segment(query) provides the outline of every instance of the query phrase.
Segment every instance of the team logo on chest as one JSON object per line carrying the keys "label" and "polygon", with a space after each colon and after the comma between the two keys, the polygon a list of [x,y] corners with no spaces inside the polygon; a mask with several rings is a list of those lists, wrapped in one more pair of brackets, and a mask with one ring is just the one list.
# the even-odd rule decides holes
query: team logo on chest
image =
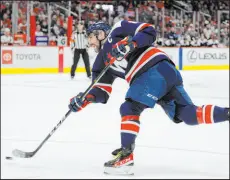
{"label": "team logo on chest", "polygon": [[126,59],[125,58],[120,61],[115,61],[111,67],[110,68],[116,71],[123,73],[125,73],[128,63]]}

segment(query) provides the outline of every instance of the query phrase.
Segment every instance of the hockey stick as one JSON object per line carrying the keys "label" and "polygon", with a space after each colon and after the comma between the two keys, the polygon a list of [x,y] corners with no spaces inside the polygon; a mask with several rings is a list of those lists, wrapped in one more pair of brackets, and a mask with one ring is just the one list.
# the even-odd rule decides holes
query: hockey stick
{"label": "hockey stick", "polygon": [[[12,153],[15,157],[26,158],[30,158],[34,156],[39,150],[43,145],[52,135],[65,120],[70,114],[73,111],[69,110],[65,115],[58,123],[53,129],[47,136],[34,151],[30,152],[26,152],[16,149],[13,150]],[[110,67],[116,59],[115,58],[111,58],[111,60],[109,64],[105,66],[105,67],[101,72],[91,84],[85,91],[82,95],[81,97],[82,101],[84,98],[93,87],[100,79],[106,72]]]}

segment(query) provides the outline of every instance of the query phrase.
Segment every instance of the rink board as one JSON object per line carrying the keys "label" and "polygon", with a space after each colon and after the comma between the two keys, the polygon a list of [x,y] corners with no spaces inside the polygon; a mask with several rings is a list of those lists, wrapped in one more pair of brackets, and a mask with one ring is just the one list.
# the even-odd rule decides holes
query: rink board
{"label": "rink board", "polygon": [[181,62],[182,64],[182,70],[225,70],[229,69],[229,49],[227,48],[182,48]]}
{"label": "rink board", "polygon": [[[69,47],[37,47],[29,46],[17,47],[3,46],[1,49],[1,74],[21,74],[54,73],[69,73],[73,62],[73,53]],[[182,70],[224,70],[229,69],[229,48],[159,48],[168,54],[171,59],[173,60],[176,65],[177,69]],[[81,58],[78,64],[78,69],[77,67],[76,72],[85,72],[84,64],[82,58]],[[91,68],[95,60],[96,53],[91,50],[90,49],[89,54]]]}

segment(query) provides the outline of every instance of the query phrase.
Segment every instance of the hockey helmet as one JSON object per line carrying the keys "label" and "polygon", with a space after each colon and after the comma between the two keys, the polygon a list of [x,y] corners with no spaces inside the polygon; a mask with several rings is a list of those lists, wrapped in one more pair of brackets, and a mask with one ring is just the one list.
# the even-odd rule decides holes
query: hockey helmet
{"label": "hockey helmet", "polygon": [[103,30],[105,32],[106,36],[107,37],[110,32],[111,28],[111,26],[102,21],[100,21],[95,23],[91,25],[90,24],[87,30],[87,35],[91,35],[89,34],[94,33],[96,36],[98,32],[96,31],[98,30]]}

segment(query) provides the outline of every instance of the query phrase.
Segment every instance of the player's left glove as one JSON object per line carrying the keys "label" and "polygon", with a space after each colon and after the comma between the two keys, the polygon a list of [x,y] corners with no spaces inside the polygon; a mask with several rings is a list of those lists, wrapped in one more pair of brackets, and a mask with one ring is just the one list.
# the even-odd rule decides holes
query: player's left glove
{"label": "player's left glove", "polygon": [[83,93],[82,92],[80,93],[76,96],[70,99],[69,109],[73,111],[71,112],[77,112],[81,110],[86,107],[89,103],[91,103],[95,101],[95,97],[93,95],[89,94],[88,93],[84,99],[83,101],[81,98],[81,97]]}
{"label": "player's left glove", "polygon": [[130,36],[128,36],[126,37],[122,40],[113,45],[112,50],[110,54],[108,54],[108,63],[112,63],[110,62],[114,57],[114,59],[119,60],[120,60],[130,52],[134,50],[137,46],[136,42],[132,41],[132,37]]}

